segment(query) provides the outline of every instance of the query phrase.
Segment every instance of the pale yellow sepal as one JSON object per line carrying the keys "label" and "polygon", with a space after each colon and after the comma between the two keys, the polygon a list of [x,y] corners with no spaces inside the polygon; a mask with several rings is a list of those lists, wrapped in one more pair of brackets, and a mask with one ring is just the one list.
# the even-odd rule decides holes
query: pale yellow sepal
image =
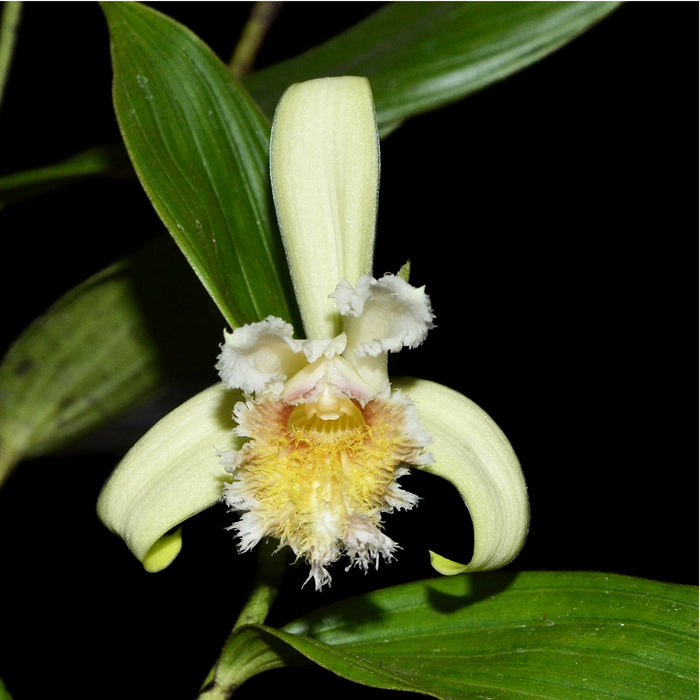
{"label": "pale yellow sepal", "polygon": [[276,210],[307,338],[331,338],[340,331],[340,320],[334,301],[328,297],[342,279],[355,284],[360,277],[371,272],[374,244],[379,174],[379,146],[373,100],[369,83],[365,78],[347,76],[313,80],[293,85],[285,92],[278,106],[273,123],[270,150],[271,177]]}
{"label": "pale yellow sepal", "polygon": [[232,434],[233,427],[232,412],[234,404],[242,399],[242,393],[228,389],[222,384],[216,384],[184,403],[161,420],[132,447],[105,484],[99,498],[97,508],[99,517],[108,528],[120,536],[148,571],[158,571],[168,566],[181,549],[180,523],[220,500],[226,474],[219,462],[218,452],[238,447]]}
{"label": "pale yellow sepal", "polygon": [[431,563],[438,572],[449,575],[470,571],[479,571],[499,568],[510,562],[521,551],[529,528],[529,505],[526,486],[519,462],[507,438],[491,418],[476,404],[461,394],[444,386],[424,380],[405,379],[392,383],[407,393],[414,400],[421,425],[434,439],[428,448],[434,458],[434,463],[421,468],[446,479],[456,487],[467,505],[472,519],[474,531],[474,550],[472,559],[467,565],[463,565],[431,552]]}
{"label": "pale yellow sepal", "polygon": [[432,551],[429,551],[431,566],[439,573],[450,576],[463,573],[469,570],[469,565],[461,564],[440,555]]}

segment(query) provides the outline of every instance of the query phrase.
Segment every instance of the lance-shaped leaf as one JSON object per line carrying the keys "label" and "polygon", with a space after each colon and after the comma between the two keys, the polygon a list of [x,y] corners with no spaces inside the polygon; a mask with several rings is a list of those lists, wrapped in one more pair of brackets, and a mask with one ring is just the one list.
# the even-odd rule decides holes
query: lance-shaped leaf
{"label": "lance-shaped leaf", "polygon": [[[211,364],[220,338],[220,315],[173,243],[166,237],[148,245],[136,254],[101,271],[70,291],[28,327],[9,349],[0,366],[0,481],[18,459],[45,454],[68,443],[125,412],[152,395],[164,385],[192,374]],[[182,308],[192,309],[192,317],[183,317]]]}
{"label": "lance-shaped leaf", "polygon": [[[354,597],[314,612],[279,630],[263,627],[243,627],[238,634],[245,639],[245,653],[233,659],[228,675],[240,682],[264,670],[308,660],[347,679],[373,687],[416,692],[439,699],[536,697],[557,699],[614,697],[655,700],[660,697],[689,698],[698,694],[698,588],[601,573],[569,572],[499,572],[423,580]],[[296,660],[288,654],[297,651]]]}
{"label": "lance-shaped leaf", "polygon": [[233,448],[233,405],[243,397],[240,393],[226,389],[223,384],[216,384],[184,403],[160,421],[128,452],[101,492],[98,503],[98,515],[107,527],[120,536],[148,571],[155,572],[167,567],[181,550],[180,523],[217,502],[221,497],[223,480],[226,475],[218,460],[218,451]]}
{"label": "lance-shaped leaf", "polygon": [[247,79],[246,84],[266,112],[270,115],[288,84],[323,76],[363,75],[369,78],[373,89],[380,132],[385,134],[407,117],[457,100],[532,64],[569,42],[615,9],[621,3],[609,2],[391,2],[353,28],[302,55],[253,74]]}
{"label": "lance-shaped leaf", "polygon": [[529,508],[526,484],[517,458],[507,438],[491,418],[476,404],[458,392],[436,383],[424,380],[404,379],[393,383],[408,394],[414,400],[422,426],[433,438],[429,448],[436,461],[422,469],[448,480],[456,487],[469,509],[474,529],[474,553],[468,565],[459,564],[431,552],[431,561],[435,569],[446,575],[499,568],[511,561],[522,548],[529,527]]}
{"label": "lance-shaped leaf", "polygon": [[126,2],[101,4],[109,24],[114,74],[114,104],[123,137],[138,177],[161,218],[231,326],[259,320],[270,313],[292,321],[294,304],[282,249],[271,209],[268,168],[269,123],[255,104],[208,47],[184,27],[144,5]]}
{"label": "lance-shaped leaf", "polygon": [[335,302],[330,296],[341,279],[355,284],[360,277],[372,271],[379,174],[379,149],[372,96],[368,80],[357,77],[344,77],[340,79],[320,79],[292,86],[287,90],[276,111],[270,150],[270,164],[275,203],[307,338],[330,338],[340,331],[340,320]]}

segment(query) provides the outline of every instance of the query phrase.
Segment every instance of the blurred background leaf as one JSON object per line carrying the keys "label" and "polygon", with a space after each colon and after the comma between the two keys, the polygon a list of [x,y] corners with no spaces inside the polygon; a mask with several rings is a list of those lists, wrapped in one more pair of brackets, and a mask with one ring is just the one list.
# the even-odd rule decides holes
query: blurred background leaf
{"label": "blurred background leaf", "polygon": [[18,30],[21,20],[22,6],[22,2],[14,0],[10,0],[3,3],[0,15],[0,106],[2,104],[5,87],[9,73],[14,53]]}
{"label": "blurred background leaf", "polygon": [[194,377],[211,363],[222,334],[222,318],[171,240],[162,236],[146,246],[140,252],[99,272],[58,300],[47,312],[34,321],[9,349],[0,368],[0,481],[18,458],[42,455],[63,447],[96,428],[113,420],[166,385]]}
{"label": "blurred background leaf", "polygon": [[68,185],[78,183],[86,179],[98,176],[121,177],[133,177],[134,173],[123,145],[92,147],[59,163],[0,176],[0,209],[17,202],[35,197]]}
{"label": "blurred background leaf", "polygon": [[11,696],[7,690],[1,679],[0,680],[0,700],[12,700]]}

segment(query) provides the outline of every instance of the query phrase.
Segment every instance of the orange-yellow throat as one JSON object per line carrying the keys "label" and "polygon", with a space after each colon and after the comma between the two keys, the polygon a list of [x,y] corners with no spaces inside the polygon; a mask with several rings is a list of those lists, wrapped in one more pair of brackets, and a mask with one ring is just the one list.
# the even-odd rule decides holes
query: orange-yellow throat
{"label": "orange-yellow throat", "polygon": [[331,580],[326,566],[345,554],[356,564],[366,569],[370,563],[378,564],[380,557],[390,560],[397,545],[381,532],[381,514],[399,508],[412,508],[418,499],[400,488],[396,479],[405,472],[401,463],[415,463],[424,446],[411,437],[407,424],[410,420],[407,403],[395,397],[372,400],[363,408],[349,398],[324,392],[317,400],[293,406],[278,400],[265,400],[238,407],[239,433],[250,438],[236,455],[233,469],[233,482],[226,487],[225,500],[232,508],[244,512],[241,520],[233,526],[238,531],[241,550],[251,549],[261,538],[270,536],[291,547],[297,557],[305,557],[311,565],[311,575],[318,589]]}

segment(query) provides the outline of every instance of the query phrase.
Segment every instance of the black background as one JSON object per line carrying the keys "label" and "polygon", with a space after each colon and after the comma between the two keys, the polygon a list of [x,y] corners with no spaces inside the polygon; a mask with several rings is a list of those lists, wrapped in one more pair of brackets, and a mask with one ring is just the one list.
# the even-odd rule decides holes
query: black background
{"label": "black background", "polygon": [[[414,283],[427,285],[438,323],[422,348],[395,356],[390,369],[442,382],[470,396],[494,417],[518,451],[530,490],[532,521],[528,543],[510,569],[562,569],[607,571],[681,583],[697,583],[697,35],[697,3],[629,3],[574,42],[539,63],[456,104],[412,119],[383,142],[376,274],[395,270],[410,257]],[[192,698],[234,620],[251,575],[254,557],[236,555],[224,509],[211,509],[186,525],[183,553],[165,573],[146,575],[121,542],[99,524],[93,509],[101,485],[119,458],[119,452],[94,449],[76,450],[22,464],[0,493],[0,674],[17,700],[69,695],[75,698]],[[4,173],[54,162],[91,146],[120,140],[110,101],[111,74],[106,26],[96,3],[29,3],[25,5],[18,49],[0,115],[0,171]],[[4,346],[64,291],[164,230],[136,182],[105,180],[71,188],[0,211]],[[333,589],[320,594],[299,587],[306,573],[294,569],[270,620],[277,625],[311,608],[355,592],[431,575],[425,550],[432,547],[461,560],[468,560],[471,534],[468,517],[452,490],[418,473],[405,479],[406,487],[424,496],[419,509],[387,518],[387,532],[404,547],[398,563],[365,576],[336,567]],[[375,3],[286,3],[257,64],[260,68],[317,44],[375,10]],[[158,9],[185,23],[226,60],[250,8],[248,3],[157,3]],[[254,697],[282,682],[313,698],[350,687],[320,671],[284,671],[255,678],[236,697]],[[363,695],[383,698],[384,692],[362,689]]]}

